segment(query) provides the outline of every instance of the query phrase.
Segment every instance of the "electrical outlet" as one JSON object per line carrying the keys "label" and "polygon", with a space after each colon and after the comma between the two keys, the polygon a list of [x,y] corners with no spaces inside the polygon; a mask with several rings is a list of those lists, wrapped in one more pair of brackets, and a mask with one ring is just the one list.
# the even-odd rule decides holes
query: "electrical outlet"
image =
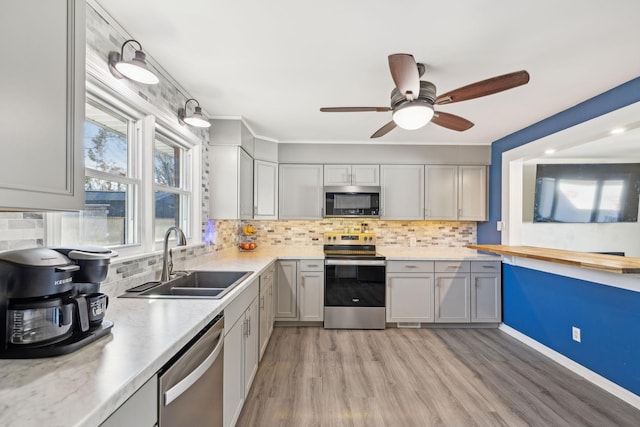
{"label": "electrical outlet", "polygon": [[573,340],[577,342],[581,342],[581,332],[580,328],[574,327],[572,327],[572,336]]}

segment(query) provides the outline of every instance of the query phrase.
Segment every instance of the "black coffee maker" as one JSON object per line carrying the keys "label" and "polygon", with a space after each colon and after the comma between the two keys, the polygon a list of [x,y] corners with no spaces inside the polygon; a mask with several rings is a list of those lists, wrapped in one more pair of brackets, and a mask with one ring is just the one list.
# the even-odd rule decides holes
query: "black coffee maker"
{"label": "black coffee maker", "polygon": [[106,248],[85,247],[81,248],[39,248],[11,251],[0,253],[0,358],[34,358],[54,356],[70,353],[97,339],[110,333],[113,323],[103,320],[108,303],[108,296],[99,292],[100,284],[106,277],[110,260],[116,253]]}

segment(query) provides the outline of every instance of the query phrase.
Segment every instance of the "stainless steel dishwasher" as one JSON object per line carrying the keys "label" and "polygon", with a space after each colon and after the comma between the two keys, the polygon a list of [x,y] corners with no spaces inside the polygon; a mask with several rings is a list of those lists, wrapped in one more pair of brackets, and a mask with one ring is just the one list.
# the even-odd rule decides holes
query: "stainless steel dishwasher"
{"label": "stainless steel dishwasher", "polygon": [[223,425],[223,385],[224,319],[221,315],[216,318],[188,344],[160,371],[159,388],[159,427],[207,426],[218,427]]}

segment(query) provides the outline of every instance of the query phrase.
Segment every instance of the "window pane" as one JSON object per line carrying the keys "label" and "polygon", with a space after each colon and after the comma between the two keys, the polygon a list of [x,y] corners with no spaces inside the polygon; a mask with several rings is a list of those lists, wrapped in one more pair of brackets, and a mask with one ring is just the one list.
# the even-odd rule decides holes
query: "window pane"
{"label": "window pane", "polygon": [[156,183],[166,185],[171,187],[180,188],[180,163],[181,149],[159,139],[156,139],[154,146],[154,164],[155,172],[154,174]]}
{"label": "window pane", "polygon": [[168,192],[156,191],[155,194],[155,239],[160,240],[164,238],[164,235],[167,229],[172,226],[179,226],[180,222],[180,195]]}
{"label": "window pane", "polygon": [[130,190],[127,185],[115,182],[86,177],[85,182],[85,207],[83,211],[66,213],[62,214],[62,245],[99,245],[108,246],[121,245],[127,243],[127,201]]}
{"label": "window pane", "polygon": [[112,113],[104,111],[88,103],[86,105],[86,118],[84,126],[84,135],[85,167],[121,176],[126,176],[128,163],[127,152],[127,126],[129,121]]}

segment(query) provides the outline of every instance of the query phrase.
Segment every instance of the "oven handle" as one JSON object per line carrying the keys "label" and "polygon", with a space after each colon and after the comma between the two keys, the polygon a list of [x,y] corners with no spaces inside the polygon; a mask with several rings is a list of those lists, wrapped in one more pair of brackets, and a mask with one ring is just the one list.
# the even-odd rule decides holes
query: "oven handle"
{"label": "oven handle", "polygon": [[339,259],[341,260],[333,259],[325,259],[325,265],[343,265],[366,266],[386,266],[386,260],[371,260]]}

